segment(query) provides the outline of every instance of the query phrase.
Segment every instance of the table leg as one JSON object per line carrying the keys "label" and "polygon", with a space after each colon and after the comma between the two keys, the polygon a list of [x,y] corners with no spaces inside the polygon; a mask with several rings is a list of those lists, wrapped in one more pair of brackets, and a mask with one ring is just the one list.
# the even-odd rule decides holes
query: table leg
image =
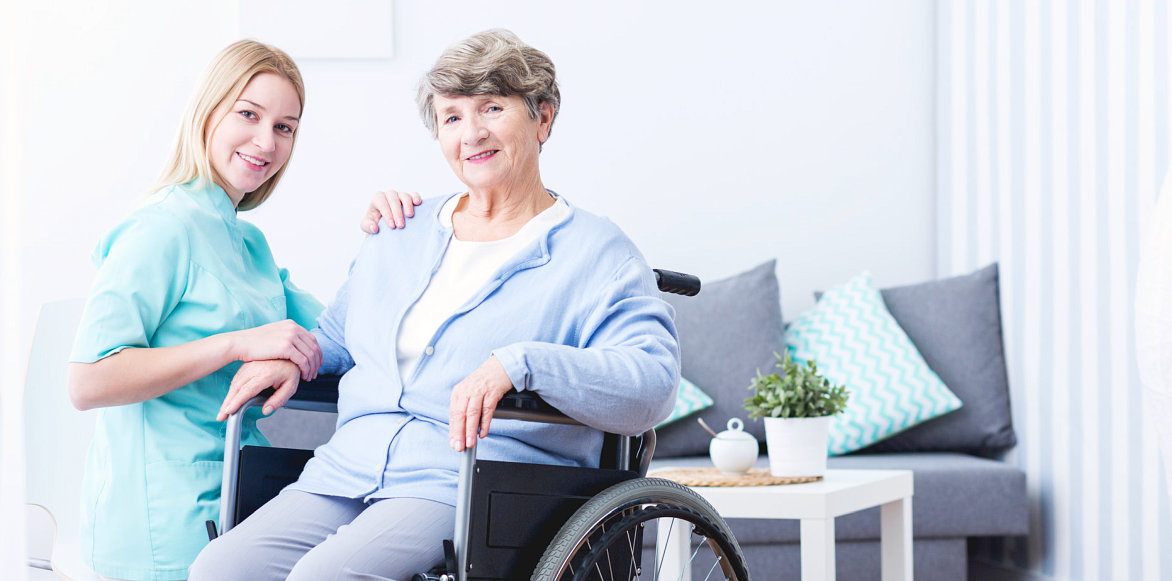
{"label": "table leg", "polygon": [[909,497],[881,505],[881,568],[883,581],[912,581],[913,575],[912,499]]}
{"label": "table leg", "polygon": [[835,546],[835,527],[833,518],[821,519],[801,519],[800,527],[801,531],[800,549],[801,557],[801,581],[827,581],[836,579]]}
{"label": "table leg", "polygon": [[657,524],[656,563],[649,566],[656,566],[656,575],[646,575],[649,564],[644,563],[642,567],[646,578],[673,580],[680,579],[691,580],[690,561],[690,549],[691,525],[686,521],[674,519],[660,519]]}

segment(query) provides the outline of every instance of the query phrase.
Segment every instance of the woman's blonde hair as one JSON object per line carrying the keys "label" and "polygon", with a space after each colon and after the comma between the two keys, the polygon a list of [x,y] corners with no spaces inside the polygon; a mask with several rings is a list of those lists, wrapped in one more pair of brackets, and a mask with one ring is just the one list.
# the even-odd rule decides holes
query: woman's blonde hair
{"label": "woman's blonde hair", "polygon": [[543,52],[526,44],[510,31],[503,29],[492,29],[472,36],[448,48],[439,58],[431,70],[425,74],[418,89],[417,105],[424,124],[435,138],[438,132],[434,108],[434,95],[457,96],[495,95],[506,96],[518,95],[524,101],[531,119],[538,119],[541,103],[549,103],[555,120],[560,108],[560,93],[556,79],[556,70],[550,58]]}
{"label": "woman's blonde hair", "polygon": [[[250,80],[259,73],[274,73],[290,81],[297,93],[302,111],[304,110],[305,94],[302,77],[294,61],[280,49],[252,40],[241,40],[230,45],[220,52],[211,63],[183,115],[173,150],[155,189],[170,185],[183,184],[196,180],[201,186],[210,181],[221,182],[211,164],[207,148],[215,114],[237,100]],[[239,212],[257,207],[267,199],[280,180],[288,164],[287,160],[285,165],[254,191],[245,194],[238,205]],[[293,133],[293,146],[298,132]]]}

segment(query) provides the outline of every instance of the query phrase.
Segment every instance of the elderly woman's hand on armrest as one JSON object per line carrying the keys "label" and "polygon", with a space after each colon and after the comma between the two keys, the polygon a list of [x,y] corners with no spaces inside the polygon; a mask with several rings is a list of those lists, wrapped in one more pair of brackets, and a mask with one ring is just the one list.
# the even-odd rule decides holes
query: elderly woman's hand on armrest
{"label": "elderly woman's hand on armrest", "polygon": [[217,415],[217,421],[224,421],[251,399],[269,387],[274,387],[275,391],[263,405],[263,414],[268,415],[285,404],[296,391],[299,382],[300,372],[297,365],[285,359],[246,362],[242,365],[233,378],[227,395]]}
{"label": "elderly woman's hand on armrest", "polygon": [[491,357],[453,388],[449,410],[450,442],[453,449],[459,452],[474,445],[477,437],[487,437],[492,417],[498,403],[505,394],[514,389],[512,382],[502,366],[495,356]]}

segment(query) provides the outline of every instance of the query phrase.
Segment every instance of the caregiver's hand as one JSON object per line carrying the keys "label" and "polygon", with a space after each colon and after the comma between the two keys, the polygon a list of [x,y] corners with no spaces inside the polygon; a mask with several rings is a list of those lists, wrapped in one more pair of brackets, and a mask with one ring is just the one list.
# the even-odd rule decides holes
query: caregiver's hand
{"label": "caregiver's hand", "polygon": [[406,219],[414,216],[414,206],[421,204],[422,200],[418,193],[400,192],[392,189],[378,192],[374,195],[369,206],[360,223],[361,229],[370,235],[379,232],[378,219],[382,218],[391,229],[404,228]]}
{"label": "caregiver's hand", "polygon": [[513,385],[503,367],[493,355],[470,375],[458,383],[453,389],[450,402],[449,422],[450,428],[450,444],[454,450],[461,451],[474,445],[477,437],[483,438],[487,436],[494,410],[502,397],[509,391],[513,389]]}
{"label": "caregiver's hand", "polygon": [[234,359],[247,362],[260,360],[283,359],[293,362],[299,368],[302,378],[308,381],[315,378],[322,363],[322,355],[315,337],[308,331],[293,321],[285,320],[226,334],[231,342],[231,351]]}
{"label": "caregiver's hand", "polygon": [[248,362],[242,365],[233,378],[227,395],[217,415],[217,421],[223,421],[252,398],[269,387],[275,388],[275,392],[263,405],[262,411],[266,416],[281,407],[293,396],[298,386],[299,368],[287,359],[269,360]]}

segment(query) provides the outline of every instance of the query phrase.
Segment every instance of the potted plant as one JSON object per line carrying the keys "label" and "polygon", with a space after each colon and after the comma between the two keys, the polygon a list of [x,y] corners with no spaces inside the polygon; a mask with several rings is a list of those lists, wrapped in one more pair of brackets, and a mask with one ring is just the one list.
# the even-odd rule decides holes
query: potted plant
{"label": "potted plant", "polygon": [[835,386],[818,373],[816,363],[811,360],[804,367],[793,361],[787,353],[784,357],[775,353],[781,373],[762,375],[759,369],[749,387],[755,393],[743,403],[751,418],[765,418],[766,437],[771,473],[778,477],[805,476],[821,476],[825,474],[828,444],[828,430],[830,418],[844,409],[849,395],[844,386]]}

